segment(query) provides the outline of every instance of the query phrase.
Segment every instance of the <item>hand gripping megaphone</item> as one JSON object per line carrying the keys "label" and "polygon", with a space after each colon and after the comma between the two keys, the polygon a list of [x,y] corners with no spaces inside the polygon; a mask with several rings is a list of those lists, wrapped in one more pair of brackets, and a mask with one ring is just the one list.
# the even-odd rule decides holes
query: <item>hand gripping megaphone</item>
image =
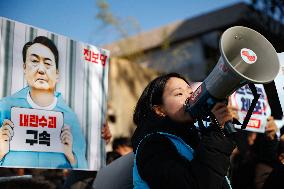
{"label": "hand gripping megaphone", "polygon": [[[219,44],[221,55],[217,64],[209,75],[199,87],[195,90],[191,96],[185,103],[185,112],[187,112],[195,119],[207,117],[211,114],[211,110],[216,103],[220,101],[224,101],[226,99],[236,90],[246,84],[253,85],[255,83],[265,84],[274,80],[278,73],[280,68],[280,64],[278,58],[277,53],[269,41],[263,36],[257,32],[249,28],[240,26],[236,26],[228,29],[222,34]],[[232,122],[226,122],[224,128],[225,134],[231,134],[236,132]]]}

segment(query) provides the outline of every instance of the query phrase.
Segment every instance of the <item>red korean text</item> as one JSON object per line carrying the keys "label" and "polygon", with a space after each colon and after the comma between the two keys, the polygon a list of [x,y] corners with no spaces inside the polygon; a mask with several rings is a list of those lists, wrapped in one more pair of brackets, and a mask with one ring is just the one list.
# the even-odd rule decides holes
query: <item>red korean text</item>
{"label": "red korean text", "polygon": [[106,63],[108,56],[103,54],[99,52],[97,52],[84,48],[84,57],[86,61],[96,64],[102,64],[100,65],[105,66],[106,64]]}
{"label": "red korean text", "polygon": [[20,118],[19,125],[22,127],[39,127],[46,128],[44,127],[51,128],[56,128],[56,117],[52,116],[39,115],[31,114],[20,114]]}

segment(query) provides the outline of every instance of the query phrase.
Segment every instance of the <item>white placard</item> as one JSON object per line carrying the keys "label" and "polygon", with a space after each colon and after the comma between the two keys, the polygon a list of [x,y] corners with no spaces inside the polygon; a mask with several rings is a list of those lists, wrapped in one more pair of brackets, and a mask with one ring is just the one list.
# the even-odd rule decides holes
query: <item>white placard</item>
{"label": "white placard", "polygon": [[34,109],[13,107],[11,109],[11,120],[14,124],[14,135],[10,143],[10,150],[15,151],[24,151],[47,152],[56,152],[63,153],[63,146],[61,142],[60,137],[61,130],[63,126],[63,112],[50,111]]}
{"label": "white placard", "polygon": [[[265,92],[264,88],[262,84],[255,84],[257,91],[258,94],[260,94],[260,97],[253,112],[248,124],[246,128],[246,130],[256,132],[264,133],[266,124],[267,124],[267,119],[271,114],[271,109],[268,103],[267,96]],[[239,120],[242,124],[245,117],[254,97],[248,85],[245,85],[237,90],[232,94],[230,99],[232,104],[232,106],[236,107],[238,111]],[[236,125],[235,126],[236,128],[240,128],[242,126]]]}
{"label": "white placard", "polygon": [[284,52],[280,53],[278,53],[278,56],[280,64],[280,68],[279,72],[274,81],[275,83],[276,88],[278,95],[282,110],[282,111],[284,115]]}

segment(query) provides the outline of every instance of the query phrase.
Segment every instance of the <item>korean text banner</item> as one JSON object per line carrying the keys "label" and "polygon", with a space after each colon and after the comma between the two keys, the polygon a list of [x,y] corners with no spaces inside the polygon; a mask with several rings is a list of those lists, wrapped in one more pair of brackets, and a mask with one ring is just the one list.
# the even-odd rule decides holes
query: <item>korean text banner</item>
{"label": "korean text banner", "polygon": [[[260,94],[260,96],[253,111],[249,121],[247,125],[246,130],[254,132],[264,133],[265,131],[265,127],[267,123],[267,119],[271,116],[271,109],[268,102],[267,96],[265,92],[264,87],[262,84],[255,84],[256,89],[258,94]],[[248,85],[244,85],[238,89],[230,96],[231,104],[231,105],[237,109],[238,119],[242,124],[251,104],[254,97]],[[240,129],[242,127],[239,125],[235,125],[235,127]]]}
{"label": "korean text banner", "polygon": [[48,168],[61,168],[87,170],[99,170],[105,163],[105,153],[104,142],[101,137],[101,129],[104,123],[107,99],[109,59],[110,54],[108,50],[73,40],[61,35],[4,18],[0,17],[0,144],[0,167]]}

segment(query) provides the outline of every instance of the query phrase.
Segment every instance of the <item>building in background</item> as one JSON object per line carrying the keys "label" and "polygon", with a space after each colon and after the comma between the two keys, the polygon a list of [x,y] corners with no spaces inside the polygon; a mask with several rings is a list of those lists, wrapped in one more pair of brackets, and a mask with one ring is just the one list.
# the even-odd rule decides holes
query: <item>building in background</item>
{"label": "building in background", "polygon": [[[110,68],[109,102],[111,117],[116,119],[111,123],[111,127],[114,136],[130,136],[135,128],[132,121],[132,116],[135,104],[147,83],[152,78],[160,73],[169,72],[177,72],[182,74],[192,81],[203,81],[214,67],[220,57],[219,44],[219,40],[223,32],[230,27],[239,25],[248,27],[257,31],[266,37],[272,44],[278,52],[284,52],[284,28],[282,24],[264,13],[256,10],[256,5],[252,4],[239,3],[192,18],[176,22],[157,29],[139,34],[104,46],[105,48],[110,50],[112,58]],[[274,82],[265,86],[271,107],[273,116],[280,119],[283,115],[277,95]]]}

